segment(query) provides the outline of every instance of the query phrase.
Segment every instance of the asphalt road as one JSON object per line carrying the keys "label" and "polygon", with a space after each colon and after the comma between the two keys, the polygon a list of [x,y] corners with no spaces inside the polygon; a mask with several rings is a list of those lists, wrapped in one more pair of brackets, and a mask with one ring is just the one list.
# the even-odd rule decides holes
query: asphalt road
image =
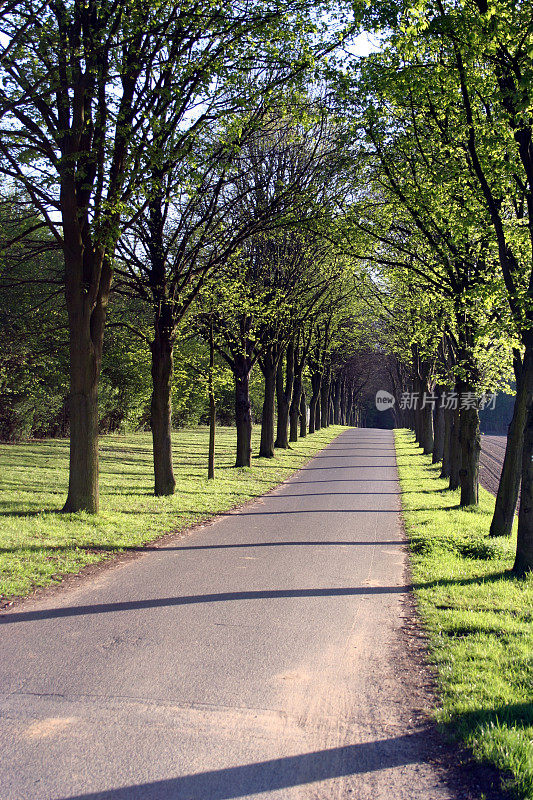
{"label": "asphalt road", "polygon": [[2,615],[0,681],[0,799],[5,800],[149,800],[225,800],[231,798],[282,800],[442,800],[471,797],[465,787],[456,795],[449,771],[435,761],[442,748],[425,715],[431,700],[416,634],[404,628],[411,617],[399,518],[399,495],[391,431],[348,430],[281,487],[255,503],[134,559],[122,561],[73,587],[57,590]]}
{"label": "asphalt road", "polygon": [[499,481],[504,459],[507,437],[498,435],[487,435],[483,434],[481,438],[480,471],[480,481],[481,485],[496,496],[498,489]]}

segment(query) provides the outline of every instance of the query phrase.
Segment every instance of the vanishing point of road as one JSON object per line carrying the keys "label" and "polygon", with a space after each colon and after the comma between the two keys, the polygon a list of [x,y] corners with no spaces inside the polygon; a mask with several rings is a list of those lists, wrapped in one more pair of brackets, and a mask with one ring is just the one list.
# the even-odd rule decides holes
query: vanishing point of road
{"label": "vanishing point of road", "polygon": [[18,605],[1,616],[0,709],[0,797],[5,800],[227,800],[461,800],[475,796],[467,786],[459,787],[446,750],[428,715],[433,700],[423,654],[423,640],[414,621],[399,510],[399,491],[392,431],[347,430],[290,479],[268,495],[183,536],[169,538],[131,559],[123,559],[91,576]]}

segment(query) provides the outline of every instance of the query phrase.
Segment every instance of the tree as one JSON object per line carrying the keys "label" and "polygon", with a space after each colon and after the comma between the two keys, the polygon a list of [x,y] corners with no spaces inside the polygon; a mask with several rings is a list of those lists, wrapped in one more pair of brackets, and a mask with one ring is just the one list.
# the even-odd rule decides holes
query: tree
{"label": "tree", "polygon": [[[259,361],[265,382],[265,395],[262,418],[260,456],[274,457],[274,447],[287,448],[289,413],[292,398],[295,373],[295,337],[305,322],[322,308],[326,296],[331,296],[331,284],[340,276],[338,265],[332,256],[328,244],[304,230],[291,227],[265,239],[260,244],[259,258],[263,283],[274,300],[271,313],[264,321],[260,329],[261,353]],[[278,404],[277,437],[274,441],[274,403],[277,396]],[[283,379],[283,358],[286,362],[285,386]],[[300,374],[304,366],[297,364]]]}
{"label": "tree", "polygon": [[217,271],[213,286],[215,301],[215,346],[234,371],[236,386],[237,466],[250,466],[251,415],[248,389],[250,370],[258,361],[265,377],[265,394],[260,455],[272,457],[274,448],[274,408],[277,366],[294,331],[297,301],[301,303],[300,311],[316,303],[328,286],[325,276],[315,264],[314,272],[309,269],[313,254],[318,255],[317,244],[306,242],[304,232],[307,221],[318,216],[318,205],[328,162],[330,139],[324,113],[316,103],[305,102],[292,107],[285,116],[271,118],[271,127],[259,132],[242,150],[242,161],[247,167],[241,170],[235,184],[240,194],[231,204],[230,230],[234,231],[247,224],[247,236],[232,260]]}
{"label": "tree", "polygon": [[267,299],[261,289],[261,285],[254,282],[253,262],[248,262],[243,278],[243,260],[245,256],[241,253],[226,264],[223,277],[220,273],[206,285],[202,293],[204,300],[196,317],[196,324],[202,336],[210,339],[213,330],[213,346],[230,368],[234,377],[235,419],[237,438],[235,467],[251,467],[251,444],[252,422],[249,386],[251,371],[258,358],[260,350],[257,334],[263,315],[269,313],[270,307]]}
{"label": "tree", "polygon": [[51,435],[64,431],[67,423],[64,404],[68,383],[68,367],[66,321],[66,312],[62,298],[62,259],[55,242],[42,225],[42,219],[32,208],[26,195],[8,192],[0,202],[0,333],[2,344],[0,355],[0,441],[16,441],[30,436]]}
{"label": "tree", "polygon": [[261,106],[255,113],[243,115],[233,121],[233,127],[226,124],[196,139],[187,158],[175,167],[168,166],[152,183],[153,193],[149,196],[145,213],[141,213],[119,242],[118,249],[120,260],[116,269],[119,290],[148,302],[153,310],[153,334],[150,340],[152,375],[151,423],[156,495],[173,494],[175,486],[172,462],[171,431],[171,389],[174,366],[174,347],[181,323],[209,275],[225,265],[246,239],[264,224],[269,212],[275,214],[277,200],[266,209],[264,215],[238,217],[235,211],[236,204],[243,199],[243,170],[247,169],[240,156],[248,137],[255,137],[264,112]]}
{"label": "tree", "polygon": [[[216,111],[220,91],[235,64],[244,63],[257,75],[267,69],[273,55],[293,73],[312,60],[314,48],[305,44],[308,34],[317,30],[314,20],[306,19],[306,5],[292,2],[242,4],[161,2],[140,5],[128,0],[109,3],[92,0],[57,0],[40,4],[29,1],[8,4],[1,17],[0,168],[3,177],[23,187],[63,250],[70,347],[70,458],[69,489],[65,511],[98,511],[98,424],[97,403],[106,310],[111,287],[116,243],[130,211],[128,203],[145,179],[146,169],[159,165],[162,140],[158,130],[160,120],[180,133],[183,153],[199,131],[208,127]],[[325,48],[321,35],[315,36],[316,50]],[[295,26],[288,32],[289,19]]]}
{"label": "tree", "polygon": [[[357,144],[364,159],[363,173],[367,180],[367,198],[362,193],[354,213],[355,225],[374,241],[371,259],[389,271],[408,270],[427,294],[440,297],[448,306],[454,346],[456,391],[461,399],[481,394],[491,382],[478,342],[487,336],[487,325],[493,325],[501,314],[501,286],[494,274],[495,251],[487,228],[488,218],[461,154],[453,149],[458,128],[446,117],[439,119],[436,108],[442,108],[442,86],[431,73],[420,73],[416,55],[413,63],[405,64],[404,53],[393,36],[385,53],[371,57],[362,69],[354,100],[356,110],[355,129],[362,132]],[[453,453],[461,448],[461,459],[451,458],[450,487],[461,484],[461,505],[476,503],[480,452],[478,406],[464,402],[452,429]],[[415,339],[411,344],[414,388],[422,397],[436,390],[430,361],[422,357]],[[434,450],[433,413],[427,405],[415,413],[418,438],[427,454]]]}
{"label": "tree", "polygon": [[[423,57],[425,75],[430,77],[440,96],[440,102],[435,102],[435,91],[431,95],[434,121],[441,126],[452,124],[455,134],[449,143],[449,151],[462,161],[479,198],[483,214],[487,216],[500,267],[510,311],[524,351],[516,404],[515,428],[523,417],[522,406],[526,417],[522,454],[522,497],[514,573],[521,575],[533,570],[533,377],[532,300],[533,228],[531,224],[533,205],[533,131],[529,110],[531,102],[532,31],[530,10],[527,4],[516,4],[503,0],[491,5],[482,0],[458,4],[438,1],[425,4],[414,12],[408,8],[401,10],[401,28],[396,28],[394,39],[408,62],[418,68]],[[520,434],[515,430],[509,438],[509,444],[520,447]],[[514,454],[509,463],[517,463]]]}

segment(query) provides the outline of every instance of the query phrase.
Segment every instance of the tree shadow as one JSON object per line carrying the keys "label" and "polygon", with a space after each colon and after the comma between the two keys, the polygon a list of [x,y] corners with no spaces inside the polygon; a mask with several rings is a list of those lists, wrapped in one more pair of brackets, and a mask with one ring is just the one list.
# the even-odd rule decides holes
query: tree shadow
{"label": "tree shadow", "polygon": [[316,589],[293,589],[241,591],[137,600],[98,604],[62,607],[30,611],[8,612],[0,615],[0,624],[84,616],[96,614],[193,605],[205,603],[215,603],[233,601],[296,598],[320,598],[383,594],[404,594],[412,588],[409,584],[399,586],[379,586],[347,587]]}
{"label": "tree shadow", "polygon": [[466,511],[469,507],[461,507],[459,503],[452,505],[444,507],[438,505],[426,507],[414,507],[409,509],[409,511],[437,511],[441,512],[455,511],[459,510]]}
{"label": "tree shadow", "polygon": [[426,731],[418,731],[388,739],[349,745],[243,765],[186,775],[164,780],[73,796],[62,800],[150,800],[233,800],[254,795],[279,791],[312,783],[399,767],[422,762],[427,758],[428,740]]}
{"label": "tree shadow", "polygon": [[[317,470],[330,470],[351,469],[353,470],[362,469],[366,470],[371,469],[381,469],[384,467],[392,467],[396,465],[391,463],[392,464],[386,464],[358,465],[340,466],[334,467],[330,466],[312,467],[303,467],[301,471],[305,472]],[[355,477],[351,480],[357,480]]]}
{"label": "tree shadow", "polygon": [[193,545],[185,546],[160,546],[152,544],[142,545],[102,545],[88,544],[82,545],[78,544],[60,545],[32,545],[16,547],[0,547],[0,553],[33,552],[67,552],[80,549],[89,552],[100,553],[141,552],[157,552],[202,551],[206,550],[287,547],[296,547],[309,546],[313,547],[334,546],[392,546],[405,544],[401,540],[359,541],[301,541],[279,542],[250,542],[226,544]]}
{"label": "tree shadow", "polygon": [[[267,497],[268,500],[279,500],[288,499],[296,497],[304,497],[308,498],[315,497],[321,497],[340,496],[344,497],[349,496],[375,496],[376,493],[372,492],[324,492],[312,491],[314,492],[302,493],[294,493],[272,494]],[[379,497],[384,495],[400,497],[402,492],[379,491]]]}
{"label": "tree shadow", "polygon": [[[256,511],[244,511],[236,509],[232,512],[219,512],[216,516],[233,516],[238,517],[255,516],[317,514],[363,514],[369,514],[373,513],[380,514],[384,513],[389,514],[400,514],[399,509],[380,509],[382,508],[355,509],[327,508],[284,510],[271,510],[267,508]],[[182,513],[197,513],[191,511],[179,512]]]}
{"label": "tree shadow", "polygon": [[327,447],[327,452],[336,451],[341,451],[343,452],[347,450],[353,451],[366,450],[371,449],[374,451],[392,452],[392,453],[396,452],[394,447],[377,447],[371,443],[369,443],[368,447],[364,446],[347,445],[343,446],[331,447]]}
{"label": "tree shadow", "polygon": [[444,494],[449,492],[452,493],[457,490],[452,490],[447,487],[442,488],[437,488],[433,489],[433,488],[418,490],[407,490],[402,492],[402,494],[412,494],[410,493],[419,494],[432,494],[430,495],[439,494]]}
{"label": "tree shadow", "polygon": [[[344,483],[348,482],[352,483],[355,479],[349,478],[343,479],[325,479],[303,480],[295,479],[288,482],[289,484],[297,486],[307,484],[325,483],[329,484],[336,483]],[[375,478],[357,478],[357,483],[385,483],[392,482],[396,484],[399,482],[394,478],[389,479]]]}
{"label": "tree shadow", "polygon": [[501,581],[502,579],[515,581],[521,584],[521,579],[510,570],[505,570],[485,575],[467,578],[445,578],[424,582],[417,582],[413,583],[413,589],[423,589],[439,587],[479,585]]}
{"label": "tree shadow", "polygon": [[461,712],[454,714],[449,724],[464,730],[471,731],[481,727],[487,727],[498,726],[503,724],[520,727],[533,727],[533,702],[525,702],[494,706],[490,708],[477,709],[473,711]]}
{"label": "tree shadow", "polygon": [[[131,551],[137,551],[141,552],[146,549],[151,549],[142,546],[114,545],[96,545],[75,543],[58,545],[48,544],[36,545],[24,545],[12,547],[0,547],[0,554],[28,552],[37,552],[45,554],[49,554],[65,552],[80,551],[99,553],[117,553]],[[155,550],[157,548],[150,548]]]}
{"label": "tree shadow", "polygon": [[[338,454],[332,455],[324,454],[326,455],[321,455],[315,456],[315,460],[326,459],[326,458],[333,459],[352,459],[354,458],[353,454],[339,455]],[[382,459],[387,457],[381,454],[377,455],[371,455],[373,454],[365,455],[358,457],[365,459],[373,458],[377,458]],[[367,449],[372,449],[373,452],[377,449],[372,447]],[[392,460],[393,455],[389,456]],[[395,451],[389,451],[393,454]],[[335,469],[335,467],[333,466],[330,468]],[[358,466],[357,464],[353,466]]]}
{"label": "tree shadow", "polygon": [[65,513],[59,508],[44,508],[44,509],[21,511],[0,511],[0,516],[17,518],[30,517],[34,517],[39,516],[43,514],[49,514],[62,515]]}

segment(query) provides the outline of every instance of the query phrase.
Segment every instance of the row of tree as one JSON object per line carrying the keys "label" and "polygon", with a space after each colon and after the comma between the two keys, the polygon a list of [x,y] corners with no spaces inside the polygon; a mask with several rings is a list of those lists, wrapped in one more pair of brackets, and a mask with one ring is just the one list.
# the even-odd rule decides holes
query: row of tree
{"label": "row of tree", "polygon": [[[324,25],[322,10],[299,0],[281,0],[275,3],[193,3],[164,0],[155,4],[69,0],[39,4],[31,2],[6,4],[1,14],[0,167],[8,192],[7,205],[20,213],[2,219],[6,273],[13,267],[13,247],[21,253],[7,282],[19,286],[26,253],[58,248],[62,261],[43,259],[43,276],[29,278],[65,295],[68,338],[70,463],[68,495],[64,511],[98,511],[98,398],[108,306],[112,291],[120,300],[111,322],[138,335],[151,352],[152,392],[150,422],[153,437],[156,494],[173,492],[170,434],[173,357],[176,340],[184,335],[185,319],[227,362],[235,378],[238,464],[249,464],[250,406],[248,385],[251,368],[257,361],[266,379],[261,454],[273,455],[273,400],[278,364],[288,348],[288,374],[300,372],[311,347],[321,365],[335,326],[319,322],[327,297],[333,306],[347,286],[344,276],[332,292],[327,282],[344,272],[337,255],[321,246],[320,228],[341,191],[333,167],[338,149],[319,93],[307,88],[317,61],[343,41],[353,22],[341,15]],[[280,399],[281,417],[286,413],[291,390],[288,378]]]}
{"label": "row of tree", "polygon": [[533,569],[533,122],[533,25],[529,3],[427,0],[415,5],[399,3],[389,10],[387,31],[379,51],[355,66],[338,81],[339,94],[351,117],[353,156],[359,191],[349,214],[352,228],[349,245],[355,257],[373,263],[369,278],[374,296],[379,298],[385,347],[398,357],[394,378],[397,394],[416,395],[417,410],[404,408],[403,423],[412,426],[424,451],[442,463],[442,475],[449,478],[451,488],[461,487],[461,506],[477,504],[480,448],[479,411],[483,394],[516,384],[516,399],[491,535],[510,535],[521,483],[515,573],[523,574]]}

